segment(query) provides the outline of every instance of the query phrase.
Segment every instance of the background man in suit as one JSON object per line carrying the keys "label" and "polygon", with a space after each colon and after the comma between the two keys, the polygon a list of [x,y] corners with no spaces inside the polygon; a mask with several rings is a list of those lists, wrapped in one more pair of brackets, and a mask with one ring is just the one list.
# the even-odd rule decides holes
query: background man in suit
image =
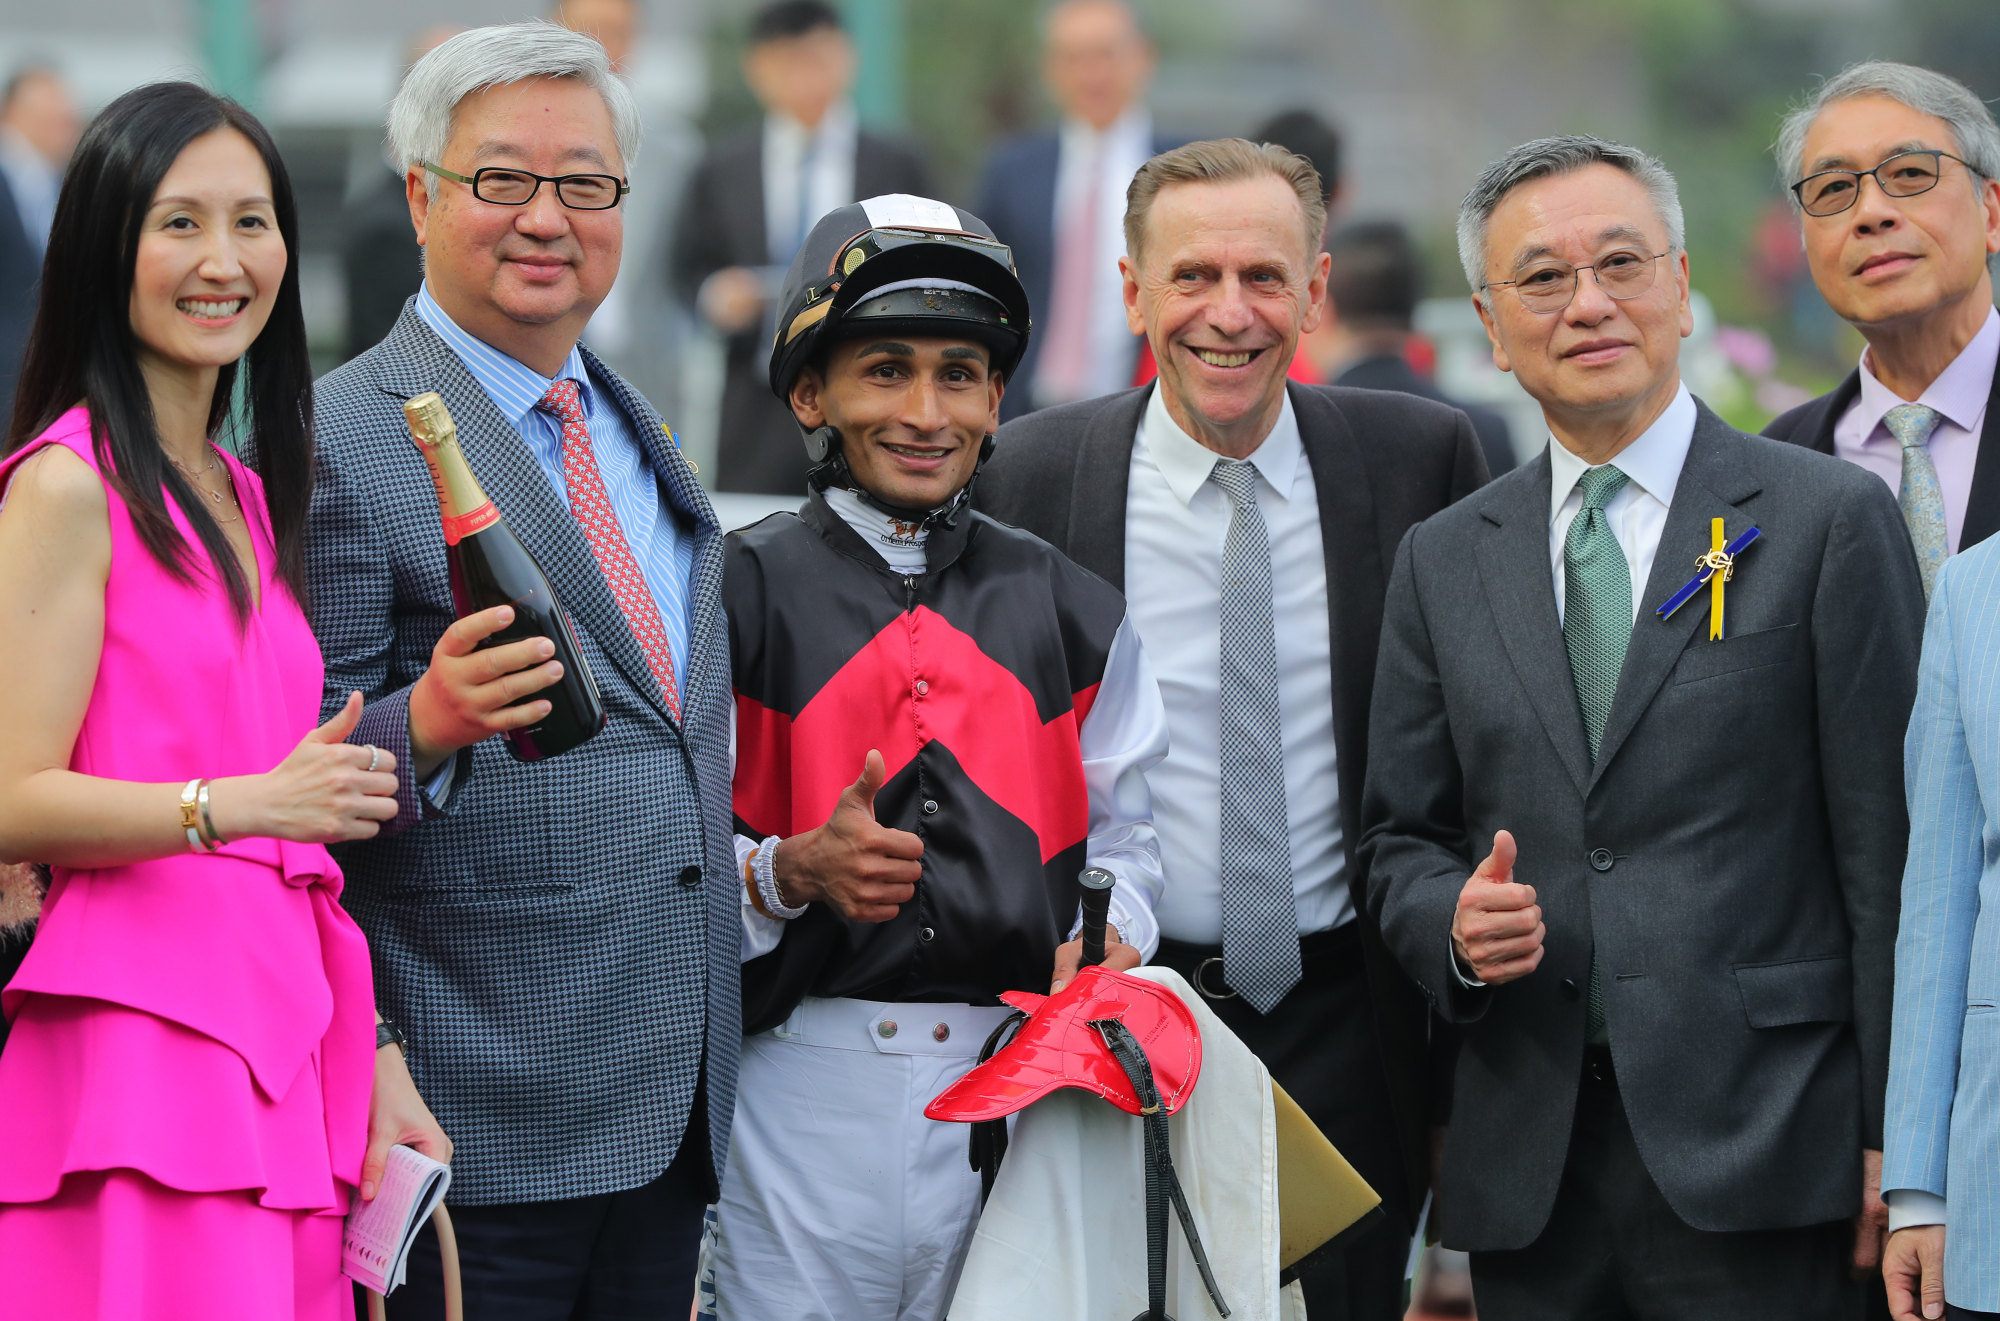
{"label": "background man in suit", "polygon": [[11,416],[14,387],[34,311],[35,291],[65,165],[81,132],[81,121],[65,84],[55,70],[35,64],[16,69],[0,93],[0,430]]}
{"label": "background man in suit", "polygon": [[1407,355],[1414,333],[1414,314],[1423,286],[1422,262],[1405,228],[1394,221],[1354,223],[1335,232],[1327,246],[1330,262],[1326,323],[1319,338],[1326,344],[1327,359],[1323,366],[1331,383],[1363,388],[1395,390],[1448,403],[1466,413],[1476,430],[1490,473],[1496,477],[1515,467],[1515,455],[1506,419],[1493,410],[1453,400],[1412,366]]}
{"label": "background man in suit", "polygon": [[1812,277],[1829,305],[1869,341],[1856,370],[1835,390],[1776,419],[1765,433],[1844,458],[1878,475],[1897,493],[1920,566],[1926,597],[1947,555],[1980,542],[2000,526],[2000,410],[1989,407],[2000,388],[2000,328],[1987,261],[2000,247],[2000,132],[1983,100],[1945,75],[1902,64],[1870,63],[1848,68],[1784,121],[1775,152],[1801,213],[1806,256]]}
{"label": "background man in suit", "polygon": [[1286,383],[1299,336],[1315,324],[1326,281],[1321,184],[1308,162],[1279,148],[1230,139],[1181,147],[1148,161],[1133,184],[1121,272],[1131,328],[1146,335],[1161,369],[1156,385],[1035,414],[1003,427],[978,495],[987,511],[1036,533],[1122,589],[1168,706],[1169,754],[1149,775],[1167,887],[1156,913],[1163,936],[1156,959],[1184,974],[1383,1197],[1388,1220],[1306,1278],[1307,1307],[1314,1318],[1400,1318],[1402,1269],[1426,1179],[1425,1009],[1359,913],[1351,866],[1386,564],[1402,531],[1477,487],[1486,475],[1464,416],[1408,396]]}
{"label": "background man in suit", "polygon": [[[653,410],[577,340],[619,267],[621,210],[578,208],[569,175],[625,175],[639,144],[636,109],[597,41],[540,21],[464,32],[423,58],[404,79],[388,121],[426,263],[426,281],[386,340],[319,383],[315,421],[321,459],[308,539],[312,615],[334,691],[368,694],[361,735],[396,753],[403,813],[376,839],[344,850],[348,905],[371,938],[381,1010],[410,1034],[415,1079],[457,1143],[452,1196],[471,1315],[543,1320],[687,1314],[702,1220],[727,1152],[740,1033],[737,906],[729,803],[727,634],[720,614],[721,536],[710,507]],[[455,622],[435,495],[400,411],[407,398],[431,389],[445,397],[471,468],[543,567],[569,613],[610,715],[604,731],[556,760],[519,764],[490,735],[541,719],[548,704],[531,696],[559,676],[546,638],[474,650],[511,616],[503,606]],[[440,1315],[435,1248],[426,1243],[389,1308],[395,1317]],[[485,200],[509,174],[539,178],[525,203]]]}
{"label": "background man in suit", "polygon": [[1127,186],[1145,160],[1175,144],[1155,134],[1144,97],[1156,62],[1154,48],[1125,0],[1064,0],[1047,13],[1044,30],[1044,78],[1062,119],[1057,127],[1003,142],[993,149],[982,172],[975,209],[1011,247],[1036,320],[1035,339],[1003,402],[1004,419],[1040,407],[1090,398],[1129,386],[1140,344],[1125,318],[1116,263],[1125,246],[1121,230]]}
{"label": "background man in suit", "polygon": [[1927,627],[1916,703],[1905,750],[1911,833],[1898,940],[1883,1182],[1891,1201],[1891,1227],[1883,1265],[1891,1312],[1898,1321],[1993,1321],[2000,1309],[2000,1163],[1994,1160],[2000,1117],[2000,898],[1982,843],[1995,818],[1994,777],[2000,770],[2000,732],[1992,718],[1999,679],[1991,663],[2000,617],[2000,542],[1988,542],[1956,558],[1941,572]]}
{"label": "background man in suit", "polygon": [[674,241],[673,280],[683,295],[726,340],[726,369],[719,425],[716,490],[805,495],[807,465],[796,422],[767,386],[767,362],[779,283],[813,224],[827,212],[861,198],[887,194],[932,195],[929,173],[915,146],[859,129],[849,94],[857,62],[836,11],[822,0],[781,0],[760,10],[753,21],[743,75],[766,113],[759,123],[715,142],[689,180]]}
{"label": "background man in suit", "polygon": [[[1732,430],[1693,399],[1678,377],[1678,343],[1692,328],[1680,203],[1672,176],[1646,153],[1590,137],[1525,143],[1482,173],[1460,212],[1461,256],[1499,365],[1541,403],[1554,441],[1540,458],[1414,530],[1399,549],[1385,612],[1361,850],[1368,899],[1396,956],[1462,1036],[1438,1199],[1446,1244],[1469,1250],[1481,1321],[1602,1316],[1820,1321],[1859,1315],[1861,1295],[1845,1264],[1872,1270],[1881,1237],[1877,1180],[1896,902],[1906,827],[1896,757],[1914,686],[1920,607],[1913,556],[1882,484],[1846,465]],[[1727,587],[1726,615],[1707,587],[1667,619],[1654,613],[1693,573],[1720,523],[1729,539],[1761,528]]]}

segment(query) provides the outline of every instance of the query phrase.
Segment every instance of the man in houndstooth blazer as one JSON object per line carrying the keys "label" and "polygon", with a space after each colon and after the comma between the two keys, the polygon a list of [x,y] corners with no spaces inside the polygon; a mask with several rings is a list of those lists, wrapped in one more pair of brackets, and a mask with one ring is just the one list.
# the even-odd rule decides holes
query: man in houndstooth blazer
{"label": "man in houndstooth blazer", "polygon": [[[325,656],[329,704],[359,688],[369,701],[355,739],[396,753],[402,810],[379,837],[342,850],[346,902],[370,938],[380,1012],[408,1034],[412,1075],[456,1145],[452,1193],[471,1315],[531,1320],[687,1313],[704,1205],[715,1197],[727,1147],[740,1039],[738,898],[731,841],[728,640],[720,609],[722,538],[710,505],[655,411],[576,339],[617,268],[619,210],[572,209],[590,195],[557,191],[550,176],[621,168],[631,154],[629,100],[594,41],[538,23],[461,33],[412,69],[391,113],[391,140],[408,167],[412,213],[427,259],[426,282],[384,341],[320,382],[314,406],[319,466],[308,539],[311,616]],[[607,727],[581,746],[535,765],[515,762],[491,731],[510,718],[507,703],[550,677],[527,651],[499,666],[517,675],[465,674],[532,642],[472,653],[474,615],[456,628],[436,493],[404,421],[403,401],[434,389],[450,408],[466,460],[567,608],[609,714]],[[601,483],[652,607],[618,597],[600,565],[606,530],[571,513],[580,440]],[[391,1316],[438,1316],[436,1248],[421,1244]],[[543,176],[524,205],[490,204],[467,178],[482,164]],[[670,680],[627,621],[654,608],[672,648]],[[422,143],[423,120],[443,117],[432,145]],[[546,400],[571,389],[569,417]],[[544,268],[513,271],[525,253]]]}

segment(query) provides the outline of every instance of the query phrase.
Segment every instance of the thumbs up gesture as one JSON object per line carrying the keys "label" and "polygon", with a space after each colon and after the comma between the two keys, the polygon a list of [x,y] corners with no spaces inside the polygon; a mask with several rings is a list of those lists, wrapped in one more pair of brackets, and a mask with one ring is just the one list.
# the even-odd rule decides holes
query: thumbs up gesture
{"label": "thumbs up gesture", "polygon": [[1542,959],[1546,929],[1533,887],[1513,881],[1516,846],[1510,831],[1497,831],[1491,852],[1474,871],[1460,892],[1450,934],[1455,953],[1482,983],[1496,985],[1524,977],[1537,967]]}
{"label": "thumbs up gesture", "polygon": [[896,917],[901,905],[911,900],[921,874],[922,840],[912,833],[881,826],[874,817],[874,799],[887,775],[880,751],[869,751],[857,781],[843,790],[825,825],[781,841],[772,863],[783,900],[794,907],[813,901],[827,902],[852,921],[883,922]]}

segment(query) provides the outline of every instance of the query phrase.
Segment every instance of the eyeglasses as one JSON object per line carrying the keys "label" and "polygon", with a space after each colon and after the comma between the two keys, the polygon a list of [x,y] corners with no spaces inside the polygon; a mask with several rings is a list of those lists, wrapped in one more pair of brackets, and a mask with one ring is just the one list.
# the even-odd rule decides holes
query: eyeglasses
{"label": "eyeglasses", "polygon": [[617,177],[606,174],[573,174],[561,176],[542,176],[528,171],[507,167],[484,167],[467,176],[419,160],[421,167],[445,179],[470,185],[474,196],[480,201],[495,205],[522,206],[532,201],[543,183],[553,184],[560,202],[569,209],[590,210],[612,209],[629,190],[629,185]]}
{"label": "eyeglasses", "polygon": [[1817,172],[1790,186],[1805,213],[1815,217],[1833,216],[1854,206],[1860,194],[1860,179],[1873,176],[1885,196],[1904,198],[1920,195],[1936,187],[1940,180],[1942,159],[1953,159],[1975,174],[1980,172],[1961,159],[1941,150],[1925,149],[1903,152],[1889,157],[1868,171],[1828,170]]}
{"label": "eyeglasses", "polygon": [[1672,247],[1656,254],[1630,250],[1617,250],[1582,268],[1563,262],[1548,262],[1531,267],[1515,280],[1490,282],[1485,288],[1514,287],[1522,304],[1529,310],[1541,314],[1554,314],[1566,308],[1576,295],[1580,270],[1590,270],[1601,291],[1611,299],[1628,300],[1641,296],[1654,286],[1658,260],[1672,253]]}

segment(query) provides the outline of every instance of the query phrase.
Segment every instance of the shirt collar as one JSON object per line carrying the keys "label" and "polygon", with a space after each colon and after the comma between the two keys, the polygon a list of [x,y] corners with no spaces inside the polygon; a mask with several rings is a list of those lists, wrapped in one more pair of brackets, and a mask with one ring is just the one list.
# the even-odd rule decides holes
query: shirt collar
{"label": "shirt collar", "polygon": [[1061,146],[1073,150],[1084,150],[1096,142],[1107,148],[1135,145],[1147,157],[1151,157],[1151,125],[1150,112],[1143,101],[1132,106],[1101,132],[1082,120],[1066,117],[1061,122],[1060,132]]}
{"label": "shirt collar", "polygon": [[578,385],[581,404],[587,413],[593,411],[592,388],[579,346],[574,345],[556,377],[546,377],[460,328],[431,296],[427,280],[420,287],[415,307],[418,316],[449,345],[503,414],[520,430],[555,380],[569,379]]}
{"label": "shirt collar", "polygon": [[[1220,456],[1188,435],[1173,418],[1165,403],[1164,390],[1155,385],[1140,430],[1144,444],[1171,491],[1183,505],[1190,505],[1202,486],[1208,482]],[[1270,433],[1248,458],[1277,497],[1289,502],[1304,450],[1288,389],[1282,401],[1281,412]]]}
{"label": "shirt collar", "polygon": [[[1691,445],[1698,412],[1692,396],[1683,382],[1672,401],[1650,427],[1609,462],[1624,472],[1633,484],[1669,508]],[[1581,476],[1592,466],[1550,436],[1548,447],[1551,474],[1550,519],[1552,525]]]}
{"label": "shirt collar", "polygon": [[810,129],[791,116],[776,112],[767,113],[766,128],[772,140],[783,142],[802,154],[807,143],[815,139],[826,144],[838,143],[853,136],[857,128],[856,113],[851,101],[839,100],[827,109],[816,128]]}
{"label": "shirt collar", "polygon": [[[1915,402],[1931,407],[1961,429],[1970,431],[1981,418],[1990,398],[1996,366],[2000,366],[2000,311],[1990,309],[1982,327],[1957,357],[1937,376]],[[1870,367],[1868,353],[1865,349],[1859,363],[1860,383],[1857,420],[1865,425],[1860,434],[1865,438],[1875,435],[1887,411],[1906,402],[1878,380]]]}

